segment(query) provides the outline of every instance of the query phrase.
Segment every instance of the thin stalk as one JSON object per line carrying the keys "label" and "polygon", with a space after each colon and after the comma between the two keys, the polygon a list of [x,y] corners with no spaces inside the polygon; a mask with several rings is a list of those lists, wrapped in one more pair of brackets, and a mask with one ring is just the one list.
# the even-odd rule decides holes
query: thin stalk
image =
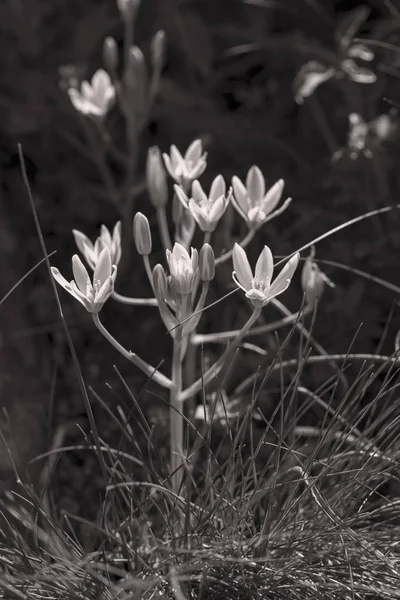
{"label": "thin stalk", "polygon": [[136,366],[151,379],[164,388],[171,389],[172,381],[152,366],[135,354],[125,349],[111,334],[100,321],[98,313],[92,313],[94,323],[100,332],[119,353]]}
{"label": "thin stalk", "polygon": [[171,478],[172,488],[175,493],[179,493],[182,481],[183,449],[183,445],[184,419],[181,411],[182,405],[180,398],[182,387],[182,363],[181,356],[182,338],[177,336],[173,344],[172,371],[172,385],[170,389],[170,458]]}
{"label": "thin stalk", "polygon": [[[229,331],[206,334],[197,334],[192,336],[191,343],[197,346],[206,343],[223,343],[227,340],[235,338],[239,335],[241,330],[238,329]],[[271,323],[252,328],[251,330],[247,332],[246,337],[264,334],[274,331],[280,328],[291,324],[299,318],[301,312],[295,312],[281,319]],[[302,312],[303,316],[311,311],[310,307],[306,306]]]}
{"label": "thin stalk", "polygon": [[180,401],[183,402],[197,393],[214,378],[224,369],[224,371],[220,380],[224,378],[232,366],[235,352],[244,337],[258,318],[261,312],[261,307],[254,308],[254,309],[252,314],[242,329],[239,335],[231,344],[221,357],[207,370],[205,374],[184,390],[182,392],[180,396]]}
{"label": "thin stalk", "polygon": [[118,293],[113,291],[112,298],[118,301],[123,304],[131,305],[136,306],[158,306],[158,301],[154,298],[133,298],[118,294]]}
{"label": "thin stalk", "polygon": [[165,206],[158,208],[156,212],[157,221],[161,239],[164,250],[165,252],[168,248],[170,251],[172,247],[172,243],[169,231],[166,213]]}
{"label": "thin stalk", "polygon": [[143,255],[143,261],[145,268],[146,273],[150,284],[153,291],[154,291],[153,286],[153,279],[151,267],[150,263],[149,258],[147,255]]}

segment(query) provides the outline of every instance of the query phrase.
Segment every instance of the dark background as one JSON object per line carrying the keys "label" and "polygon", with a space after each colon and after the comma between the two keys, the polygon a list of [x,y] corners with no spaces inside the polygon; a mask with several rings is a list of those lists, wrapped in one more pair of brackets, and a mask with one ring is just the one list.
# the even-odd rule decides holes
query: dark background
{"label": "dark background", "polygon": [[[266,242],[277,255],[285,255],[329,229],[359,214],[399,202],[399,151],[396,114],[391,140],[371,144],[371,158],[361,153],[353,160],[346,149],[349,113],[357,112],[368,122],[399,104],[399,73],[400,3],[394,1],[264,0],[244,2],[229,0],[143,0],[134,39],[148,57],[150,39],[159,28],[167,34],[167,56],[160,91],[149,123],[142,136],[137,181],[142,182],[147,148],[156,143],[165,152],[173,142],[183,151],[194,138],[201,137],[209,154],[208,168],[202,179],[207,185],[219,172],[229,181],[234,173],[243,179],[252,163],[259,165],[270,185],[282,176],[293,202],[287,213],[262,228],[249,254],[254,258]],[[1,265],[0,298],[42,257],[19,167],[17,144],[22,143],[33,193],[48,252],[58,251],[51,261],[68,277],[71,256],[75,251],[71,230],[75,227],[95,239],[101,222],[112,228],[118,217],[106,194],[86,147],[81,125],[61,84],[60,68],[70,64],[83,80],[102,65],[102,45],[106,35],[122,42],[123,26],[114,0],[1,0],[0,7],[0,233]],[[63,444],[80,442],[88,423],[46,268],[41,265],[0,307],[0,396],[9,440],[15,445],[19,465],[51,443],[57,427],[64,427]],[[346,352],[352,343],[353,351],[391,353],[400,323],[396,293],[350,272],[327,266],[325,270],[337,285],[326,292],[314,326],[314,335],[328,352]],[[326,51],[335,53],[335,33],[351,9],[363,4],[371,10],[358,35],[373,42],[376,55],[371,66],[378,78],[372,86],[342,80],[325,83],[302,105],[295,104],[293,82],[301,66],[309,60],[320,60]],[[338,233],[318,245],[317,258],[338,261],[400,286],[399,263],[399,216],[396,210]],[[60,289],[60,295],[86,383],[92,386],[110,408],[121,402],[114,363],[147,408],[162,402],[154,393],[141,393],[143,378],[101,339],[83,308]],[[169,341],[153,309],[121,306],[109,301],[102,317],[117,339],[155,365],[168,355]],[[75,486],[81,496],[98,475],[95,460],[77,451],[61,458],[54,476],[65,510],[79,510],[71,489]],[[238,294],[207,314],[205,330],[240,327],[248,315],[248,306]],[[149,294],[149,287],[140,261],[132,249],[130,267],[116,288],[122,293]],[[119,431],[95,399],[92,406],[102,435],[116,437]],[[214,300],[231,289],[231,264],[220,269],[210,299]],[[302,298],[298,275],[283,301],[295,311]],[[106,120],[114,140],[122,139],[122,121],[114,109]],[[153,211],[144,193],[136,198],[136,206],[154,222]],[[244,357],[240,364],[239,378],[255,370],[258,359]],[[1,467],[5,482],[13,471],[4,448]],[[332,373],[322,367],[311,375],[317,385]],[[238,236],[244,231],[236,216],[232,225]],[[278,318],[274,308],[266,309],[265,320]],[[155,413],[160,432],[165,431],[160,411]],[[259,342],[273,349],[276,343],[273,338]],[[343,157],[333,162],[332,155],[343,147]],[[82,467],[72,479],[70,469],[75,465]],[[154,261],[161,259],[157,240]],[[106,381],[113,386],[113,393],[105,388]],[[296,343],[288,354],[296,355]]]}

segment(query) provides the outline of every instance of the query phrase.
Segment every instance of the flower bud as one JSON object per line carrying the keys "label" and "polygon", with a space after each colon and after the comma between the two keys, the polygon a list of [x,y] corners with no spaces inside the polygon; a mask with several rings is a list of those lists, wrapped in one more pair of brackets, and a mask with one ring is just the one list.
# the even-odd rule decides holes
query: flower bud
{"label": "flower bud", "polygon": [[167,204],[168,198],[168,188],[166,174],[164,167],[160,150],[156,145],[148,149],[146,168],[146,173],[147,185],[150,201],[156,209],[163,207]]}
{"label": "flower bud", "polygon": [[136,246],[137,252],[141,255],[147,256],[151,253],[152,245],[152,238],[149,224],[148,220],[146,216],[139,212],[134,217],[133,229],[134,241]]}
{"label": "flower bud", "polygon": [[140,6],[141,0],[117,0],[118,9],[119,9],[122,19],[126,22],[132,23],[136,17],[137,12]]}
{"label": "flower bud", "polygon": [[151,42],[151,62],[154,70],[162,71],[161,70],[164,64],[165,56],[165,48],[166,36],[164,30],[158,30],[154,36]]}
{"label": "flower bud", "polygon": [[312,248],[310,255],[305,261],[301,277],[301,284],[307,305],[313,308],[320,299],[324,290],[325,284],[327,284],[331,287],[335,287],[335,285],[319,268],[313,259],[315,255],[315,249]]}
{"label": "flower bud", "polygon": [[167,277],[164,269],[161,264],[157,264],[154,268],[152,273],[153,277],[153,285],[156,296],[161,298],[165,298],[167,290]]}
{"label": "flower bud", "polygon": [[104,42],[103,47],[103,58],[105,65],[107,69],[110,73],[114,74],[118,68],[119,60],[117,42],[111,37],[107,37]]}
{"label": "flower bud", "polygon": [[213,250],[209,243],[205,243],[202,247],[199,254],[199,271],[201,280],[207,282],[211,281],[215,275],[215,258]]}

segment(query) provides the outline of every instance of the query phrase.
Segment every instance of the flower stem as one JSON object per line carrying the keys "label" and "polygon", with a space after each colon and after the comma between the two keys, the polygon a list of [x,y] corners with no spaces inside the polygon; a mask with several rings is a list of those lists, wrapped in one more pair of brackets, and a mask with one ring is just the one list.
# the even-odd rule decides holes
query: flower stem
{"label": "flower stem", "polygon": [[123,304],[126,304],[136,306],[158,306],[158,301],[154,298],[133,298],[118,294],[118,293],[113,291],[112,298],[118,301]]}
{"label": "flower stem", "polygon": [[92,313],[94,323],[100,332],[114,348],[128,360],[134,364],[151,379],[164,388],[171,389],[172,381],[152,366],[133,353],[125,349],[111,334],[100,321],[98,313]]}
{"label": "flower stem", "polygon": [[170,457],[171,478],[172,488],[175,493],[179,493],[183,475],[182,471],[183,461],[183,429],[184,419],[181,411],[182,405],[180,398],[182,387],[182,364],[181,353],[182,339],[180,336],[173,342],[172,373],[172,385],[170,389]]}
{"label": "flower stem", "polygon": [[235,352],[239,346],[242,340],[256,321],[261,313],[261,308],[254,308],[253,313],[241,330],[239,334],[220,358],[207,370],[205,374],[180,393],[180,401],[183,402],[199,392],[203,387],[220,374],[219,380],[221,383],[232,367]]}

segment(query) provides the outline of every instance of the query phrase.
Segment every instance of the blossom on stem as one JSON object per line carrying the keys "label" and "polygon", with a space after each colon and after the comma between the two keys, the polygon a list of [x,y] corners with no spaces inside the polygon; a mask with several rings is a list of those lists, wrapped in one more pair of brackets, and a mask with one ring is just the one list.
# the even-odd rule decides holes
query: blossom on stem
{"label": "blossom on stem", "polygon": [[246,296],[252,303],[254,307],[259,308],[265,306],[270,300],[284,292],[288,288],[299,261],[300,255],[297,253],[289,259],[280,273],[272,283],[272,279],[274,267],[272,252],[266,245],[258,258],[256,265],[254,275],[251,268],[245,251],[240,245],[236,243],[233,250],[233,264],[234,270],[232,276],[237,286],[243,290]]}
{"label": "blossom on stem", "polygon": [[104,225],[101,226],[100,235],[96,240],[94,244],[91,241],[85,234],[75,229],[72,232],[74,236],[77,247],[84,257],[90,267],[94,270],[99,259],[101,251],[106,247],[109,251],[112,264],[117,266],[119,264],[121,257],[121,221],[119,221],[115,224],[112,235],[108,228]]}
{"label": "blossom on stem", "polygon": [[196,249],[191,248],[191,255],[180,243],[176,242],[173,247],[172,251],[166,249],[166,255],[172,281],[177,292],[182,295],[187,295],[191,293],[198,270],[198,253]]}
{"label": "blossom on stem", "polygon": [[74,279],[69,282],[64,278],[56,267],[51,267],[51,271],[54,278],[60,285],[84,306],[89,313],[98,313],[101,309],[106,301],[114,291],[114,284],[117,272],[117,267],[112,264],[109,249],[105,247],[101,252],[95,267],[92,282],[86,269],[78,255],[72,256],[72,266]]}
{"label": "blossom on stem", "polygon": [[280,178],[266,193],[265,179],[260,169],[256,166],[252,166],[249,170],[247,176],[245,185],[236,175],[232,179],[233,192],[232,203],[237,211],[247,222],[250,229],[256,229],[280,214],[289,206],[291,199],[287,198],[281,207],[275,210],[281,198],[284,186],[284,181]]}
{"label": "blossom on stem", "polygon": [[87,81],[83,81],[80,90],[73,87],[69,88],[68,92],[71,102],[76,110],[84,115],[100,118],[104,118],[115,99],[116,93],[115,88],[108,73],[103,69],[99,69],[94,74],[90,83]]}
{"label": "blossom on stem", "polygon": [[208,197],[204,191],[199,181],[195,180],[192,185],[191,197],[189,198],[182,187],[174,184],[174,189],[177,196],[180,201],[191,214],[203,232],[210,232],[214,231],[219,221],[223,215],[231,199],[231,189],[226,196],[226,185],[223,176],[219,175],[213,180]]}
{"label": "blossom on stem", "polygon": [[178,184],[182,185],[185,190],[187,190],[190,184],[202,174],[206,168],[206,160],[207,154],[203,153],[201,139],[196,139],[188,148],[184,156],[179,151],[175,145],[170,146],[170,154],[163,153],[163,157],[166,168],[171,176]]}

